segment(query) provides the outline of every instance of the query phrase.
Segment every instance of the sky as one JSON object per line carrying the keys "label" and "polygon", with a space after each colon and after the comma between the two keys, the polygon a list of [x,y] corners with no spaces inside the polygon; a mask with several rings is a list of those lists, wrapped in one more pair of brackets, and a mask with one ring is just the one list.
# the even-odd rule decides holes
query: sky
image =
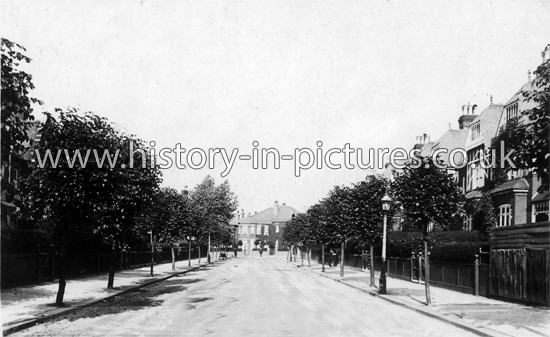
{"label": "sky", "polygon": [[[1,36],[25,47],[32,62],[23,68],[32,75],[35,89],[31,94],[45,102],[36,108],[35,115],[40,119],[42,111],[71,107],[105,116],[123,131],[155,144],[154,151],[177,146],[189,150],[223,148],[229,155],[236,148],[239,155],[253,155],[253,149],[274,148],[282,155],[295,155],[297,149],[308,148],[315,152],[344,147],[368,149],[397,148],[411,149],[418,135],[428,134],[434,142],[451,127],[457,128],[462,105],[469,103],[484,109],[491,101],[505,103],[527,80],[529,70],[533,71],[541,62],[541,51],[550,41],[550,0],[494,1],[262,1],[162,1],[140,0],[118,1],[43,1],[3,1],[1,8]],[[281,161],[280,169],[274,169],[272,156],[267,169],[254,169],[252,160],[236,160],[228,175],[220,176],[226,168],[220,156],[214,157],[214,168],[210,170],[208,161],[202,169],[172,167],[163,171],[163,185],[181,190],[195,187],[209,173],[219,184],[227,178],[245,213],[259,212],[279,201],[302,211],[324,198],[334,185],[349,185],[365,179],[367,170],[345,168],[343,154],[334,154],[331,161],[342,165],[340,169],[313,166],[296,177],[295,161]],[[200,154],[194,154],[194,163],[200,163]]]}

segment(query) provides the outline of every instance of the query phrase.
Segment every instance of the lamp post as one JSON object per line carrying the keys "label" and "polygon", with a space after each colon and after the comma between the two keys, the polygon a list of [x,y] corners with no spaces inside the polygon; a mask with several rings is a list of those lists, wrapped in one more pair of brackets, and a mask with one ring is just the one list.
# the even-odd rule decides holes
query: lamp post
{"label": "lamp post", "polygon": [[391,198],[386,194],[382,199],[382,209],[384,213],[383,220],[383,235],[382,258],[382,262],[381,273],[379,281],[379,294],[386,294],[386,289],[387,291],[386,284],[386,236],[387,218],[387,214],[390,209],[391,202]]}
{"label": "lamp post", "polygon": [[196,239],[192,236],[187,236],[188,246],[188,265],[190,268],[191,264],[191,241],[193,241]]}
{"label": "lamp post", "polygon": [[150,276],[153,277],[153,273],[154,257],[154,243],[153,238],[152,231],[151,229],[148,233],[150,234],[151,246],[151,261],[150,272]]}

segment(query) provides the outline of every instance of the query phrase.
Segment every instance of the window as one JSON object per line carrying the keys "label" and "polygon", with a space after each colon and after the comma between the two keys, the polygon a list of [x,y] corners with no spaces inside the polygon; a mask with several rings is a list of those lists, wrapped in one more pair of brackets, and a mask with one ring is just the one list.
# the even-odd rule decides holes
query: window
{"label": "window", "polygon": [[473,219],[472,215],[468,214],[467,214],[464,219],[463,228],[463,230],[467,231],[471,231],[472,229],[472,223]]}
{"label": "window", "polygon": [[485,157],[483,147],[482,145],[472,150],[468,151],[467,179],[467,191],[473,190],[484,186],[485,178],[487,174],[486,170],[482,166],[482,161]]}
{"label": "window", "polygon": [[472,141],[478,139],[480,136],[480,123],[477,123],[471,127],[471,139]]}
{"label": "window", "polygon": [[275,233],[279,233],[279,225],[277,224],[275,228]]}
{"label": "window", "polygon": [[544,200],[541,201],[533,202],[533,221],[536,222],[548,221],[549,217],[549,202]]}
{"label": "window", "polygon": [[516,101],[515,103],[511,104],[505,108],[506,112],[506,121],[508,121],[513,118],[516,118],[518,115],[518,102]]}
{"label": "window", "polygon": [[269,235],[269,229],[268,225],[265,225],[264,228],[264,235]]}
{"label": "window", "polygon": [[498,208],[499,221],[498,225],[499,227],[504,226],[508,226],[512,225],[512,206],[509,204],[505,204],[507,205],[503,205]]}
{"label": "window", "polygon": [[243,226],[243,230],[242,234],[244,234],[244,235],[248,234],[247,230],[247,226]]}
{"label": "window", "polygon": [[19,169],[17,168],[13,168],[11,174],[11,178],[10,176],[11,181],[16,188],[18,189],[20,188],[19,179]]}

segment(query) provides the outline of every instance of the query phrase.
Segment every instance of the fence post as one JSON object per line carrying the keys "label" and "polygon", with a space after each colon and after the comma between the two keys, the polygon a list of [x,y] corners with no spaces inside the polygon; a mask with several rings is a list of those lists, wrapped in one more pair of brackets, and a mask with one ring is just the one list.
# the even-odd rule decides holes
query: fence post
{"label": "fence post", "polygon": [[475,296],[479,296],[479,264],[480,266],[479,260],[479,256],[477,253],[475,256],[474,272],[475,278]]}
{"label": "fence post", "polygon": [[38,255],[38,282],[42,281],[41,280],[41,254],[39,250]]}
{"label": "fence post", "polygon": [[414,260],[415,256],[416,255],[412,254],[410,260],[410,281],[413,282],[414,278]]}
{"label": "fence post", "polygon": [[52,260],[51,258],[52,263],[51,274],[51,281],[55,280],[54,279],[55,273],[55,252],[50,253],[52,254]]}
{"label": "fence post", "polygon": [[418,256],[418,267],[417,272],[418,270],[418,276],[417,283],[419,284],[421,283],[422,271],[422,255],[421,252]]}

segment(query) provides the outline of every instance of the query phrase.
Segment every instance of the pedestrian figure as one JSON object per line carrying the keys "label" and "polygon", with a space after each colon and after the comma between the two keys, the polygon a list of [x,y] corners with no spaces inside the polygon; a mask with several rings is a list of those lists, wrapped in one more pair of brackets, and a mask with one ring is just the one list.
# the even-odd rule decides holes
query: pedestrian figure
{"label": "pedestrian figure", "polygon": [[259,252],[260,256],[261,258],[263,253],[263,249],[261,246]]}
{"label": "pedestrian figure", "polygon": [[330,255],[329,263],[329,267],[333,267],[332,266],[333,261],[336,267],[336,254],[332,248],[331,248],[329,253]]}
{"label": "pedestrian figure", "polygon": [[236,246],[232,247],[234,248],[234,256],[237,257],[237,247]]}

